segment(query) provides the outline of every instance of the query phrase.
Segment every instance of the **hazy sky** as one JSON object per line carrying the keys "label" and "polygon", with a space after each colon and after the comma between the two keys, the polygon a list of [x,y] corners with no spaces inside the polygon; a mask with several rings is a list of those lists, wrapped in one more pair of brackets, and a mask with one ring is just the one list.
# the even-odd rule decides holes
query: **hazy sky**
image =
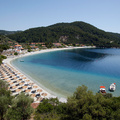
{"label": "hazy sky", "polygon": [[46,26],[61,22],[66,22],[83,21],[93,25],[100,29],[111,32],[115,32],[120,33],[120,0],[0,0],[0,29],[3,30],[11,30],[9,31],[18,30],[25,30],[30,28],[37,27]]}

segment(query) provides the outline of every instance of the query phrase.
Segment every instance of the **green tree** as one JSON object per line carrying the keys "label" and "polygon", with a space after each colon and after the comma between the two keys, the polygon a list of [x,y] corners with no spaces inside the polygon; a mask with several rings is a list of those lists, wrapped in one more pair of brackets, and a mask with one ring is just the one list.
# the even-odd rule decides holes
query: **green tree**
{"label": "green tree", "polygon": [[45,99],[38,107],[36,111],[36,112],[41,113],[47,113],[52,111],[53,109],[53,105],[51,105],[48,101],[48,99]]}
{"label": "green tree", "polygon": [[87,90],[87,87],[83,85],[83,86],[78,87],[74,93],[72,97],[68,98],[67,107],[66,117],[65,115],[64,118],[64,119],[75,120],[84,119],[82,120],[87,119],[85,120],[90,119],[96,120],[101,119],[109,119],[113,118],[112,109],[110,106],[111,106],[112,102],[111,98],[105,98],[102,94],[98,93],[95,95],[93,95],[93,93],[91,91]]}
{"label": "green tree", "polygon": [[0,66],[2,63],[2,59],[0,55]]}
{"label": "green tree", "polygon": [[15,51],[14,55],[18,55],[17,51],[16,53]]}
{"label": "green tree", "polygon": [[16,97],[16,98],[12,100],[12,104],[10,108],[8,110],[5,116],[7,118],[5,119],[12,120],[24,120],[29,119],[32,112],[33,112],[33,108],[31,106],[32,101],[33,103],[33,99],[28,96],[27,96],[23,93],[21,93],[21,94]]}
{"label": "green tree", "polygon": [[42,103],[40,103],[40,104],[37,108],[35,112],[35,120],[47,120],[45,119],[52,120],[58,120],[60,118],[56,111],[57,106],[58,108],[59,102],[57,98],[50,98],[52,99],[47,100],[49,99],[44,99]]}
{"label": "green tree", "polygon": [[3,55],[1,55],[1,57],[2,59],[6,59],[7,57]]}
{"label": "green tree", "polygon": [[2,64],[2,60],[8,58],[6,56],[2,55],[0,55],[0,64]]}
{"label": "green tree", "polygon": [[53,46],[52,42],[46,42],[45,44],[47,48],[51,48]]}
{"label": "green tree", "polygon": [[11,105],[12,95],[11,97],[11,93],[8,89],[7,91],[8,85],[5,81],[1,80],[0,81],[0,120],[4,120],[4,116],[9,108],[9,106]]}
{"label": "green tree", "polygon": [[28,52],[31,52],[32,51],[30,46],[29,45],[27,46]]}

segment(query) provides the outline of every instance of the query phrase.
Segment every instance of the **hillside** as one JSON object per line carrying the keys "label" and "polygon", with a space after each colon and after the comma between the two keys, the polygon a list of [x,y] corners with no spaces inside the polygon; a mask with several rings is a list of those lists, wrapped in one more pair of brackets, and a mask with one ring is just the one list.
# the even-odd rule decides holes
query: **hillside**
{"label": "hillside", "polygon": [[120,34],[114,33],[106,32],[95,27],[87,23],[83,22],[75,22],[71,23],[60,23],[56,24],[46,27],[44,27],[32,28],[22,32],[9,35],[8,36],[9,38],[21,43],[28,42],[61,42],[66,44],[73,43],[83,44],[94,45],[101,47],[119,47],[120,45]]}
{"label": "hillside", "polygon": [[17,32],[21,32],[19,31],[12,31],[0,30],[0,35],[6,35],[13,34]]}

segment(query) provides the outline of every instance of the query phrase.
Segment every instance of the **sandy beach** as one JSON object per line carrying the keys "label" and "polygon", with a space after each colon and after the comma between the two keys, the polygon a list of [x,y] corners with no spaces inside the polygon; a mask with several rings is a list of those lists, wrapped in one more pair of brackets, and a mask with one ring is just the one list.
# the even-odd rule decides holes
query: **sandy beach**
{"label": "sandy beach", "polygon": [[[38,103],[42,101],[45,98],[54,98],[58,97],[51,94],[36,84],[34,80],[34,82],[27,76],[23,73],[22,74],[22,70],[21,72],[15,67],[11,64],[11,61],[18,58],[27,56],[37,54],[48,52],[56,51],[61,50],[73,49],[84,48],[94,48],[90,46],[88,47],[76,47],[60,48],[48,49],[32,52],[20,55],[19,56],[9,57],[3,61],[3,63],[0,67],[1,67],[0,72],[2,73],[0,77],[4,80],[8,82],[9,84],[9,88],[12,92],[12,95],[17,95],[22,92],[26,92],[24,93],[27,94],[31,96],[34,100],[34,102],[38,102]],[[62,102],[66,102],[68,101],[64,98],[63,98],[58,99]]]}

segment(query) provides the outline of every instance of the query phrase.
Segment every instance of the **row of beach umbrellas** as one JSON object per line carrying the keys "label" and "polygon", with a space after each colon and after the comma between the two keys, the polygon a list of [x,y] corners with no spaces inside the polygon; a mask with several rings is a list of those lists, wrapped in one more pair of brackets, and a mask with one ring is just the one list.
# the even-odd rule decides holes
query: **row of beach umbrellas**
{"label": "row of beach umbrellas", "polygon": [[45,97],[46,95],[47,97],[47,93],[43,92],[43,90],[39,88],[40,87],[36,85],[28,79],[26,77],[11,66],[8,64],[1,64],[0,69],[0,78],[6,81],[6,83],[7,81],[9,85],[8,89],[10,89],[12,91],[13,95],[17,95],[22,92],[26,92],[24,93],[27,94],[31,96],[33,98],[35,99],[33,100],[38,100],[38,101]]}

